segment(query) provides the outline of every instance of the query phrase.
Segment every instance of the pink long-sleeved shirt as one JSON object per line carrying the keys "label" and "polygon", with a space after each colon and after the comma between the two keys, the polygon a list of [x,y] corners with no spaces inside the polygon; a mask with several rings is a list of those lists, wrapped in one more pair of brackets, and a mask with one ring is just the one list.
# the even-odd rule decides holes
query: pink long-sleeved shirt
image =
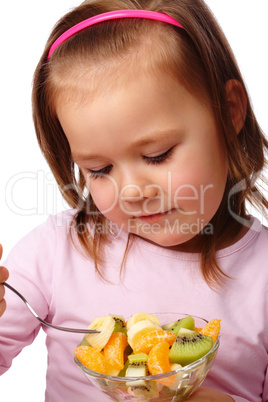
{"label": "pink long-sleeved shirt", "polygon": [[[268,230],[255,218],[251,228],[244,237],[235,244],[218,252],[219,265],[231,279],[217,291],[210,289],[200,274],[198,255],[166,249],[137,238],[129,250],[121,280],[119,274],[128,234],[122,231],[106,250],[105,275],[112,283],[102,281],[96,274],[93,263],[74,248],[67,233],[74,211],[67,211],[49,219],[21,240],[12,251],[5,264],[10,271],[9,283],[21,291],[41,317],[57,325],[72,327],[85,327],[96,317],[112,313],[127,316],[139,311],[152,312],[176,311],[204,317],[208,319],[222,318],[221,344],[215,362],[203,385],[220,390],[232,396],[235,401],[268,402],[267,352],[268,348]],[[48,360],[46,402],[71,402],[106,401],[110,400],[95,389],[76,366],[73,359],[73,350],[81,339],[81,335],[61,332],[48,328],[43,328],[47,335]],[[13,358],[27,345],[31,343],[40,329],[39,324],[19,299],[12,292],[6,291],[7,311],[0,320],[0,375],[10,367]]]}

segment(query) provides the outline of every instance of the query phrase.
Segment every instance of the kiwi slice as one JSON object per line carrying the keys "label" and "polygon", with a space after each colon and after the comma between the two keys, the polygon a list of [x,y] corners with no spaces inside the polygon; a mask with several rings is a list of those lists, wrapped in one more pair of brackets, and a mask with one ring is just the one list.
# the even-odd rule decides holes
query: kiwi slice
{"label": "kiwi slice", "polygon": [[128,394],[132,395],[130,396],[139,397],[132,400],[151,400],[159,397],[159,393],[156,381],[149,381],[145,383],[144,384],[144,385],[137,386],[137,385],[130,386],[128,389]]}
{"label": "kiwi slice", "polygon": [[[127,377],[142,377],[147,375],[147,365],[148,355],[144,353],[138,353],[136,354],[132,354],[128,356],[128,366],[125,375]],[[132,386],[143,386],[146,384],[145,383],[143,380],[136,382],[128,382],[127,385],[131,387]]]}
{"label": "kiwi slice", "polygon": [[[128,377],[142,377],[147,375],[147,362],[148,358],[147,354],[143,353],[139,353],[135,354],[132,354],[128,356],[128,365],[125,376]],[[131,385],[133,384],[128,384]]]}
{"label": "kiwi slice", "polygon": [[[155,397],[154,398],[158,396],[158,390],[156,382],[152,381],[146,381],[142,380],[130,381],[125,384],[128,386],[128,393],[133,396],[138,396],[136,397],[143,396],[142,400]],[[147,354],[143,353],[138,353],[136,354],[132,354],[128,356],[128,365],[125,376],[128,377],[142,377],[148,375],[147,366],[147,362],[148,358]]]}
{"label": "kiwi slice", "polygon": [[173,322],[169,324],[164,325],[161,327],[165,330],[171,331],[175,333],[177,335],[180,329],[181,328],[185,328],[190,330],[194,330],[195,326],[195,322],[193,317],[190,315],[183,318]]}
{"label": "kiwi slice", "polygon": [[123,332],[123,333],[127,334],[126,321],[125,323],[124,317],[120,315],[116,315],[110,314],[115,321],[115,326],[113,332],[113,333],[118,332]]}
{"label": "kiwi slice", "polygon": [[123,368],[118,374],[119,377],[124,377],[126,376],[126,372],[128,368],[129,364],[129,360],[128,359],[125,363]]}
{"label": "kiwi slice", "polygon": [[127,376],[132,377],[141,376],[145,376],[147,372],[147,365],[148,355],[144,353],[138,353],[136,354],[132,354],[128,356],[128,359],[129,363]]}
{"label": "kiwi slice", "polygon": [[80,345],[90,346],[89,347],[91,346],[88,342],[85,337],[84,337],[81,342]]}
{"label": "kiwi slice", "polygon": [[194,362],[202,357],[210,351],[213,345],[213,341],[212,337],[206,336],[195,331],[189,330],[190,329],[181,328],[178,333],[176,338],[171,348],[169,353],[169,357],[171,362],[180,364],[184,366]]}

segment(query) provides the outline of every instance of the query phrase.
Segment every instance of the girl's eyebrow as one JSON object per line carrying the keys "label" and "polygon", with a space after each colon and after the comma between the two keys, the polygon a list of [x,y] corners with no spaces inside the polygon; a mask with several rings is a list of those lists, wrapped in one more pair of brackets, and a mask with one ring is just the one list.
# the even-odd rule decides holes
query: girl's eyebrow
{"label": "girl's eyebrow", "polygon": [[164,139],[169,139],[174,135],[178,135],[178,129],[170,129],[168,130],[162,131],[157,131],[153,133],[152,133],[147,137],[142,138],[131,144],[131,147],[139,147],[149,145],[156,142],[166,140]]}
{"label": "girl's eyebrow", "polygon": [[[178,135],[178,130],[174,129],[169,129],[171,130],[162,131],[158,131],[153,133],[130,144],[130,148],[133,149],[134,147],[137,148],[155,143],[156,143],[160,140],[171,138],[169,137],[176,134]],[[92,159],[96,159],[100,157],[100,155],[87,153],[72,153],[72,160],[75,161],[87,161]]]}
{"label": "girl's eyebrow", "polygon": [[77,161],[81,161],[81,162],[90,160],[91,159],[96,159],[100,156],[96,154],[97,155],[91,154],[80,154],[72,153],[71,155],[72,159],[74,162]]}

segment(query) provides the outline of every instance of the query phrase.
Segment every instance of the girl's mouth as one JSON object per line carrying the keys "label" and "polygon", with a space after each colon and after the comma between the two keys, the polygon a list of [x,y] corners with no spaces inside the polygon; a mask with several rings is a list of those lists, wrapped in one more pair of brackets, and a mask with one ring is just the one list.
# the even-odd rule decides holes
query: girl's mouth
{"label": "girl's mouth", "polygon": [[166,216],[171,213],[172,210],[168,210],[168,211],[160,213],[153,214],[147,215],[138,216],[137,218],[141,220],[142,221],[149,223],[154,223],[161,219],[164,216]]}

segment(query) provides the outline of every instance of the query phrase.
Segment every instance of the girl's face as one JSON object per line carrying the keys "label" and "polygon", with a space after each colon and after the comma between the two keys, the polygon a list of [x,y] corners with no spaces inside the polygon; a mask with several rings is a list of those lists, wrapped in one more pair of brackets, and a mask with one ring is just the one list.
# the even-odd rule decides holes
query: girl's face
{"label": "girl's face", "polygon": [[[176,79],[163,75],[150,75],[129,71],[124,73],[124,78],[110,82],[98,80],[99,86],[93,94],[85,77],[83,88],[83,100],[77,96],[67,98],[61,97],[56,106],[58,117],[69,142],[74,162],[81,168],[95,204],[105,217],[118,227],[162,246],[188,251],[195,251],[195,236],[208,224],[220,205],[226,184],[228,166],[225,150],[211,107],[206,100],[198,99],[189,92]],[[205,229],[211,233],[214,229],[208,225]]]}

